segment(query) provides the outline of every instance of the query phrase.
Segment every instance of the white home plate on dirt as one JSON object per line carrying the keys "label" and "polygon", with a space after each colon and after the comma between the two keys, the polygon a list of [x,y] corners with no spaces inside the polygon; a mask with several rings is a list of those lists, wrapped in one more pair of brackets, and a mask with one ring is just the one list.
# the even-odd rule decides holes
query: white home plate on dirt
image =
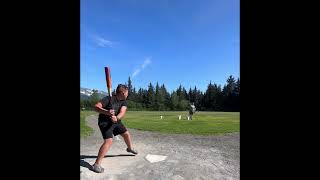
{"label": "white home plate on dirt", "polygon": [[168,156],[156,155],[149,154],[145,157],[150,163],[159,162],[165,160],[167,157]]}
{"label": "white home plate on dirt", "polygon": [[118,141],[122,140],[117,136],[115,136],[112,138]]}

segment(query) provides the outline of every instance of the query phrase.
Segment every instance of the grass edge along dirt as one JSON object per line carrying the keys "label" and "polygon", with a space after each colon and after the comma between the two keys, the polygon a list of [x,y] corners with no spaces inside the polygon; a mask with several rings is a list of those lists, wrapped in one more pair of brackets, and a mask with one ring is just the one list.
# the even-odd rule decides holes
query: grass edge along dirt
{"label": "grass edge along dirt", "polygon": [[80,137],[83,138],[88,136],[92,134],[93,133],[93,129],[89,126],[88,126],[86,121],[85,120],[87,116],[92,115],[96,115],[97,113],[93,111],[80,111]]}

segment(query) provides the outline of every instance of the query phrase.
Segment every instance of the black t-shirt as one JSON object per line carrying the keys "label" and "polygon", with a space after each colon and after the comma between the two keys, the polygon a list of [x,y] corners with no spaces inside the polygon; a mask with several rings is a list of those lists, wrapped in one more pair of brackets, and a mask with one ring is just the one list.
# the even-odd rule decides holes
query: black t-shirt
{"label": "black t-shirt", "polygon": [[[126,100],[119,100],[115,97],[117,96],[112,96],[112,97],[111,101],[112,109],[114,109],[115,113],[115,115],[118,115],[120,112],[121,107],[123,106],[127,106],[127,104]],[[100,102],[104,105],[105,105],[104,109],[109,109],[109,104],[110,106],[109,101],[110,97],[108,96],[107,96],[100,100]],[[107,120],[111,117],[104,114],[99,114],[99,119],[103,119]]]}

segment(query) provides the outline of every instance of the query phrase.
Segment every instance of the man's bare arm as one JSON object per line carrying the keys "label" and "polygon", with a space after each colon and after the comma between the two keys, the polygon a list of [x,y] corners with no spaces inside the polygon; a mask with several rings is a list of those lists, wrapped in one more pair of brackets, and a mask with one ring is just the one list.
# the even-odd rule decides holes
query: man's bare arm
{"label": "man's bare arm", "polygon": [[120,110],[120,113],[117,115],[117,119],[122,119],[125,115],[127,108],[126,106],[122,106]]}
{"label": "man's bare arm", "polygon": [[103,104],[100,102],[98,102],[95,106],[95,110],[99,113],[104,114],[109,116],[113,116],[114,114],[114,110],[107,110],[103,108]]}

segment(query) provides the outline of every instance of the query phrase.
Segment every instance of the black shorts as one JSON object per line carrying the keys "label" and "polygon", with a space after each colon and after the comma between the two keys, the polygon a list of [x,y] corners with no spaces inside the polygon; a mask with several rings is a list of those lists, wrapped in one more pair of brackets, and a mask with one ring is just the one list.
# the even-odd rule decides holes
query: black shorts
{"label": "black shorts", "polygon": [[125,133],[127,130],[121,121],[121,120],[116,123],[114,123],[110,120],[100,120],[99,118],[99,123],[98,123],[101,133],[103,137],[103,139],[113,138],[113,136],[117,136],[117,135]]}

